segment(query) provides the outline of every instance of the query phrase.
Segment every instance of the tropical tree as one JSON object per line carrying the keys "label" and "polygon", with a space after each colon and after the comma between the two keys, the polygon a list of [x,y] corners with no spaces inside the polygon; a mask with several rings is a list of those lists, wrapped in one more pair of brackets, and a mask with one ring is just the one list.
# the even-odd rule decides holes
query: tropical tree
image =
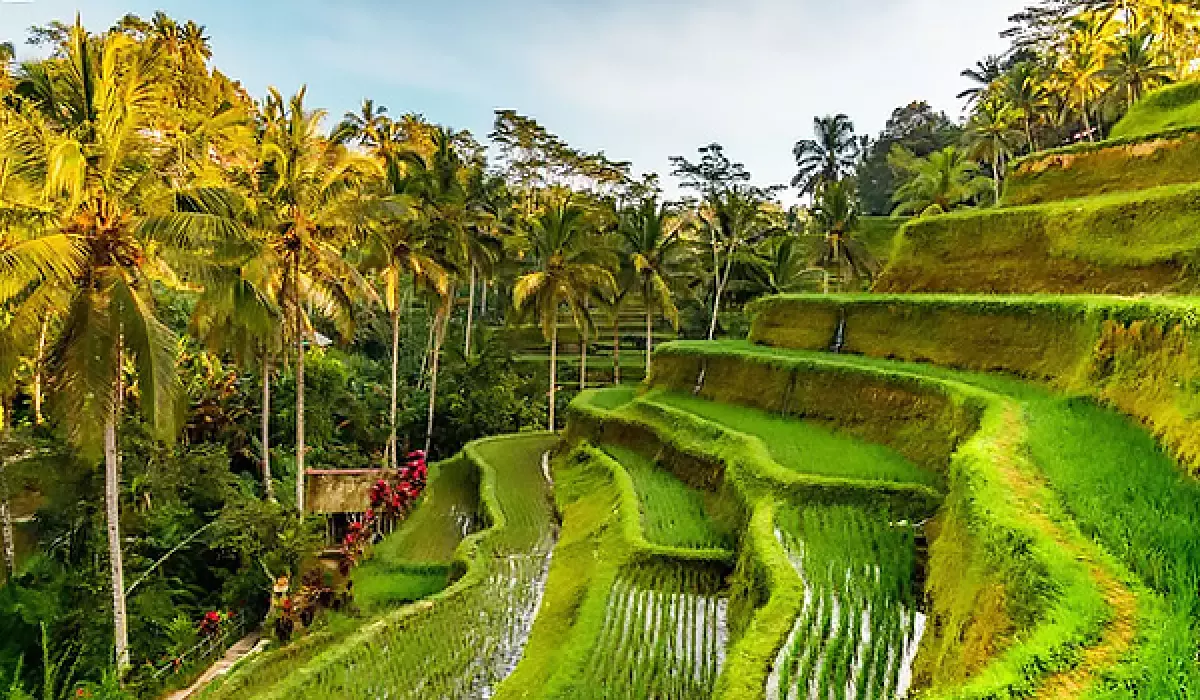
{"label": "tropical tree", "polygon": [[1066,56],[1058,68],[1058,77],[1064,89],[1066,106],[1078,112],[1083,121],[1085,132],[1091,142],[1096,140],[1089,115],[1099,100],[1105,88],[1103,76],[1105,67],[1102,53],[1093,43],[1080,38],[1070,42]]}
{"label": "tropical tree", "polygon": [[1139,99],[1145,91],[1168,82],[1171,76],[1171,67],[1160,59],[1154,43],[1156,38],[1150,27],[1146,26],[1122,33],[1113,39],[1110,56],[1104,72],[1111,82],[1111,88],[1115,93],[1124,94],[1130,107]]}
{"label": "tropical tree", "polygon": [[638,280],[638,291],[645,308],[645,330],[646,376],[650,376],[652,364],[654,311],[659,310],[678,329],[679,317],[669,280],[676,271],[686,244],[681,236],[680,222],[667,205],[661,205],[652,199],[646,199],[639,205],[623,211],[618,231],[624,243],[624,251],[629,257]]}
{"label": "tropical tree", "polygon": [[857,167],[859,156],[859,142],[855,136],[853,123],[845,114],[814,118],[814,139],[801,140],[794,145],[793,152],[798,170],[792,181],[792,186],[800,188],[802,194],[811,194],[823,183],[838,180],[853,173]]}
{"label": "tropical tree", "polygon": [[259,167],[261,195],[259,217],[271,232],[267,245],[281,275],[282,303],[295,353],[296,409],[296,476],[295,493],[297,512],[304,513],[305,457],[304,364],[307,340],[314,337],[308,309],[317,310],[332,318],[342,333],[348,335],[352,326],[351,310],[356,294],[375,299],[374,291],[343,256],[343,250],[362,229],[364,209],[361,194],[364,183],[381,174],[377,162],[326,137],[322,127],[325,111],[306,109],[304,88],[286,102],[272,87],[265,105]]}
{"label": "tropical tree", "polygon": [[597,248],[588,211],[568,199],[560,204],[552,204],[533,220],[530,233],[530,249],[536,270],[520,277],[513,286],[513,305],[519,313],[532,308],[538,319],[545,338],[550,343],[549,428],[555,430],[558,329],[558,318],[561,307],[565,305],[576,327],[581,330],[588,321],[585,301],[594,291],[611,292],[615,286],[612,274],[604,265],[604,253]]}
{"label": "tropical tree", "polygon": [[1034,126],[1049,105],[1049,92],[1043,67],[1036,62],[1029,60],[1016,63],[1005,75],[1003,82],[1005,99],[1020,113],[1028,146],[1030,152],[1036,151],[1038,147]]}
{"label": "tropical tree", "polygon": [[434,243],[420,220],[419,196],[424,163],[413,153],[392,150],[385,147],[379,151],[385,162],[384,188],[367,229],[365,267],[376,272],[383,291],[383,303],[392,324],[388,454],[391,468],[398,467],[397,409],[402,289],[408,281],[423,288],[440,300],[449,294],[449,275],[435,257]]}
{"label": "tropical tree", "polygon": [[1001,199],[1006,161],[1015,151],[1020,131],[1017,125],[1021,114],[999,95],[992,95],[978,101],[966,127],[966,144],[971,157],[987,161],[991,165],[995,202],[999,203]]}
{"label": "tropical tree", "polygon": [[271,377],[273,361],[282,349],[283,317],[279,302],[279,274],[270,267],[275,261],[272,255],[247,255],[220,267],[208,275],[204,291],[197,301],[191,321],[191,331],[212,351],[230,354],[242,366],[258,364],[261,382],[260,427],[260,463],[264,497],[270,501],[276,501],[270,459]]}
{"label": "tropical tree", "polygon": [[[41,285],[56,285],[68,291],[70,301],[51,362],[70,437],[87,454],[102,455],[105,467],[105,505],[113,603],[115,661],[120,670],[130,666],[119,512],[120,482],[117,427],[126,392],[123,365],[130,359],[138,389],[137,407],[162,438],[172,437],[178,388],[175,373],[176,339],[156,316],[151,281],[175,281],[170,252],[178,249],[202,254],[219,240],[239,234],[229,193],[211,186],[180,190],[179,183],[165,177],[176,154],[155,141],[151,127],[162,101],[161,84],[154,79],[156,54],[122,33],[91,37],[78,23],[69,29],[60,57],[22,67],[16,90],[28,109],[10,121],[4,133],[4,152],[26,154],[15,175],[41,194],[35,211],[5,212],[35,223],[47,233],[34,239],[43,250],[17,266]],[[57,261],[44,257],[52,248]]]}
{"label": "tropical tree", "polygon": [[993,186],[993,182],[981,175],[979,165],[958,148],[952,146],[930,154],[927,158],[919,158],[901,147],[896,147],[888,160],[904,179],[893,198],[897,206],[894,211],[895,215],[912,214],[928,214],[946,212],[963,203],[975,200]]}
{"label": "tropical tree", "polygon": [[779,230],[769,219],[764,209],[765,195],[758,191],[738,189],[732,189],[722,192],[715,192],[706,198],[699,211],[698,222],[703,235],[707,237],[712,256],[713,272],[713,304],[708,336],[709,341],[714,339],[723,298],[728,287],[735,267],[735,261],[740,258],[746,246],[754,244]]}
{"label": "tropical tree", "polygon": [[820,188],[815,198],[810,222],[822,241],[815,262],[816,266],[826,270],[824,292],[828,293],[828,270],[834,266],[838,271],[838,292],[844,291],[847,279],[872,278],[878,265],[862,243],[855,238],[861,213],[852,181],[828,182]]}
{"label": "tropical tree", "polygon": [[957,95],[957,99],[966,99],[969,105],[981,100],[985,95],[993,91],[994,87],[1003,76],[1004,72],[1001,57],[990,55],[977,62],[974,67],[963,70],[960,75],[972,82],[972,86],[962,91]]}

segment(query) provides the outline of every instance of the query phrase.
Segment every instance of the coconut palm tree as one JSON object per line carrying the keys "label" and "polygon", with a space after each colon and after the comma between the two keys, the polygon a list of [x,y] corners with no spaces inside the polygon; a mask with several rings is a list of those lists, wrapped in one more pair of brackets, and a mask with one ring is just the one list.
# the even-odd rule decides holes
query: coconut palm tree
{"label": "coconut palm tree", "polygon": [[[12,120],[4,132],[4,152],[26,154],[18,172],[12,173],[42,195],[35,213],[48,235],[34,240],[59,247],[65,263],[33,258],[19,268],[45,285],[62,285],[70,299],[51,363],[71,440],[86,454],[102,455],[105,468],[105,507],[111,571],[115,659],[119,670],[130,666],[119,512],[119,464],[117,427],[125,390],[122,364],[131,359],[138,388],[138,408],[161,437],[172,437],[178,387],[175,373],[176,337],[156,318],[151,280],[175,280],[168,253],[184,248],[201,255],[222,239],[240,234],[230,193],[209,186],[181,192],[166,176],[175,151],[160,147],[150,127],[163,100],[154,70],[155,53],[119,32],[94,38],[77,23],[70,29],[60,57],[24,66],[16,89],[30,111]],[[59,264],[73,267],[69,280],[63,280]]]}
{"label": "coconut palm tree", "polygon": [[1004,93],[1007,100],[1014,108],[1020,111],[1029,152],[1037,151],[1038,147],[1034,126],[1047,108],[1049,92],[1042,67],[1033,61],[1022,61],[1013,66],[1005,75],[1003,81]]}
{"label": "coconut palm tree", "polygon": [[296,406],[296,505],[298,513],[304,513],[305,452],[304,365],[306,342],[314,336],[306,306],[330,315],[344,334],[348,334],[353,322],[348,312],[357,293],[374,299],[374,292],[341,253],[362,227],[364,207],[360,195],[365,183],[382,174],[378,162],[365,155],[354,153],[325,135],[321,127],[326,112],[305,107],[305,88],[286,101],[272,88],[266,101],[260,155],[260,219],[271,232],[267,245],[279,263],[283,294],[280,302],[286,316],[295,352]]}
{"label": "coconut palm tree", "polygon": [[638,279],[638,289],[645,308],[646,320],[646,376],[650,376],[652,364],[654,311],[658,309],[678,330],[679,316],[668,280],[672,275],[684,250],[679,221],[667,205],[659,205],[654,199],[646,199],[639,205],[623,212],[618,231],[624,242],[624,252],[629,256]]}
{"label": "coconut palm tree", "polygon": [[1089,115],[1105,89],[1103,77],[1104,69],[1104,61],[1100,50],[1090,42],[1086,42],[1081,38],[1074,38],[1069,43],[1066,55],[1058,68],[1058,77],[1064,89],[1066,104],[1079,113],[1083,121],[1085,132],[1091,142],[1096,140]]}
{"label": "coconut palm tree", "polygon": [[1124,93],[1128,107],[1132,107],[1145,91],[1169,82],[1172,68],[1161,60],[1155,48],[1155,36],[1149,26],[1124,32],[1113,39],[1110,56],[1104,72],[1111,82],[1111,89],[1118,94]]}
{"label": "coconut palm tree", "polygon": [[591,233],[593,228],[587,210],[567,200],[560,204],[551,204],[533,221],[530,233],[531,252],[538,269],[520,277],[513,286],[513,305],[519,313],[532,308],[537,316],[545,338],[550,343],[549,426],[552,431],[556,428],[557,355],[559,310],[565,304],[577,328],[581,329],[587,323],[585,301],[594,291],[611,292],[615,286],[612,274],[602,263],[604,255],[598,251]]}
{"label": "coconut palm tree", "polygon": [[974,67],[964,70],[959,74],[973,83],[971,87],[963,90],[957,95],[957,99],[966,99],[969,105],[981,100],[987,93],[992,91],[994,86],[1002,77],[1004,72],[1001,57],[994,55],[990,55],[977,62]]}
{"label": "coconut palm tree", "polygon": [[383,302],[392,324],[391,373],[388,456],[391,468],[398,468],[397,412],[401,297],[401,290],[407,279],[424,288],[439,299],[448,295],[449,279],[447,273],[435,257],[434,244],[420,220],[419,196],[424,163],[410,152],[392,150],[384,146],[379,149],[386,165],[382,196],[374,203],[373,220],[367,230],[365,267],[376,272],[384,291]]}
{"label": "coconut palm tree", "polygon": [[[815,265],[827,271],[833,266],[838,269],[838,292],[844,291],[847,279],[872,278],[877,268],[877,264],[864,245],[855,238],[860,218],[860,209],[852,181],[828,182],[818,191],[812,212],[811,224],[821,237],[822,243],[817,255]],[[828,276],[827,272],[824,292],[828,292]]]}
{"label": "coconut palm tree", "polygon": [[1006,101],[1002,95],[991,95],[977,102],[974,110],[967,123],[965,137],[971,157],[985,160],[991,164],[995,202],[1001,201],[1005,164],[1016,148],[1019,132],[1017,125],[1021,114]]}
{"label": "coconut palm tree", "polygon": [[889,157],[889,164],[905,179],[892,197],[896,205],[894,215],[913,214],[931,214],[949,211],[956,206],[975,199],[992,187],[994,183],[981,175],[978,163],[967,157],[963,151],[953,145],[932,153],[928,157],[920,158],[900,146],[895,146]]}
{"label": "coconut palm tree", "polygon": [[801,140],[796,143],[793,149],[798,171],[792,180],[792,186],[800,188],[802,194],[812,194],[822,183],[840,179],[855,172],[858,162],[858,141],[855,136],[853,124],[847,115],[839,115],[814,118],[814,139]]}
{"label": "coconut palm tree", "polygon": [[763,207],[763,200],[753,193],[732,189],[722,192],[714,192],[707,197],[700,209],[697,222],[702,233],[708,240],[712,255],[713,273],[713,307],[707,339],[714,340],[723,297],[728,288],[735,265],[747,245],[751,245],[779,231],[766,217]]}

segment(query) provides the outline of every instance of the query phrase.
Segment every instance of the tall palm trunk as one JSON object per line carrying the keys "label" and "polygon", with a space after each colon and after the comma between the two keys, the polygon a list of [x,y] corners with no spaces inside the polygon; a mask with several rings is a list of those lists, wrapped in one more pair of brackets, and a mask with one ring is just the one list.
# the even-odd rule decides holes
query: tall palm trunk
{"label": "tall palm trunk", "polygon": [[1000,159],[1000,154],[998,148],[994,150],[992,162],[995,197],[995,205],[999,207],[1001,196]]}
{"label": "tall palm trunk", "polygon": [[708,336],[708,340],[713,340],[715,336],[720,308],[721,301],[725,287],[731,273],[732,259],[732,249],[727,255],[724,273],[722,275],[718,270],[712,316]]}
{"label": "tall palm trunk", "polygon": [[[3,540],[3,550],[5,573],[5,580],[10,580],[15,571],[15,537],[6,470],[8,465],[6,460],[0,463],[0,534]],[[6,396],[0,403],[0,446],[8,441],[11,422],[11,400]]]}
{"label": "tall palm trunk", "polygon": [[269,430],[270,422],[270,352],[264,352],[262,363],[262,386],[261,431],[261,462],[264,493],[268,501],[274,502],[276,499],[274,494],[270,463],[270,434]]}
{"label": "tall palm trunk", "polygon": [[469,298],[467,308],[467,313],[464,346],[464,356],[469,358],[471,347],[473,322],[476,291],[476,278],[477,274],[475,265],[473,263],[470,268],[469,285]]}
{"label": "tall palm trunk", "polygon": [[105,504],[106,526],[110,560],[113,603],[114,641],[115,657],[118,673],[121,673],[131,665],[128,643],[128,628],[119,517],[120,464],[117,440],[117,422],[123,398],[121,341],[119,339],[114,379],[115,399],[105,421],[103,441],[105,473]]}
{"label": "tall palm trunk", "polygon": [[299,296],[298,277],[299,262],[297,257],[294,264],[293,290],[294,296],[296,359],[296,398],[296,504],[298,513],[303,515],[305,506],[305,404],[304,400],[305,384],[304,366],[305,356],[303,325],[303,319]]}
{"label": "tall palm trunk", "polygon": [[647,304],[646,313],[645,364],[645,377],[649,379],[652,367],[653,340],[653,314],[651,305]]}
{"label": "tall palm trunk", "polygon": [[434,336],[434,343],[431,353],[431,371],[426,431],[425,452],[428,456],[431,450],[434,426],[435,411],[441,348],[445,337],[451,311],[453,299],[456,291],[452,285],[443,309],[435,319],[436,332]]}
{"label": "tall palm trunk", "polygon": [[398,309],[394,309],[392,313],[392,334],[389,421],[390,431],[388,444],[389,456],[389,464],[392,469],[398,468],[397,409],[398,377],[398,357],[400,330],[400,321]]}
{"label": "tall palm trunk", "polygon": [[44,422],[43,411],[43,372],[49,320],[49,314],[42,321],[40,329],[34,365],[33,388],[33,397],[34,423],[39,426]]}
{"label": "tall palm trunk", "polygon": [[614,309],[613,314],[613,380],[614,386],[620,385],[621,381],[620,348],[620,328],[619,311]]}
{"label": "tall palm trunk", "polygon": [[558,331],[557,318],[555,318],[552,328],[552,334],[550,346],[550,367],[549,390],[549,430],[555,431],[556,392],[557,339]]}

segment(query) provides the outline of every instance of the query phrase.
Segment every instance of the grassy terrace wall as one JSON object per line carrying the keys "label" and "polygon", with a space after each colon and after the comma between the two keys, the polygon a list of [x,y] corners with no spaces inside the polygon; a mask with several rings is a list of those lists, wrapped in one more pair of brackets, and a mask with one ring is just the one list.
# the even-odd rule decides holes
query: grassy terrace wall
{"label": "grassy terrace wall", "polygon": [[995,209],[966,211],[915,219],[903,227],[890,260],[874,287],[877,292],[1025,293],[1098,293],[1121,294],[1194,291],[1198,284],[1191,270],[1200,252],[1200,185],[1172,185],[1134,193],[1120,193],[1047,204]]}
{"label": "grassy terrace wall", "polygon": [[[673,343],[659,349],[651,382],[654,386],[689,391],[699,386],[700,395],[825,422],[922,458],[928,464],[941,464],[948,474],[949,493],[933,528],[928,582],[931,621],[917,660],[916,682],[935,698],[983,698],[1018,697],[1031,693],[1045,674],[1070,666],[1101,632],[1107,611],[1085,568],[1051,536],[1028,521],[1024,503],[1009,489],[1002,470],[1021,468],[1021,434],[1012,417],[1020,412],[1000,397],[964,384],[832,358],[756,350],[745,343]],[[798,591],[780,564],[780,552],[767,540],[773,499],[765,499],[751,510],[750,526],[739,569],[748,571],[757,606],[740,644],[739,693],[724,697],[753,697],[782,639]],[[906,416],[921,428],[915,431],[903,424]],[[735,679],[732,663],[723,679]],[[930,436],[933,451],[920,445]]]}
{"label": "grassy terrace wall", "polygon": [[1200,156],[1200,134],[1194,129],[1090,144],[1083,144],[1037,153],[1016,162],[1006,182],[1002,203],[1006,206],[1034,204],[1119,192],[1129,192],[1167,185],[1193,183],[1200,179],[1195,165]]}
{"label": "grassy terrace wall", "polygon": [[756,343],[786,348],[821,349],[827,348],[841,317],[845,319],[845,352],[871,356],[925,362],[955,368],[986,371],[997,370],[1052,384],[1064,390],[1089,394],[1142,421],[1193,473],[1200,468],[1200,384],[1200,300],[1183,298],[1050,297],[900,296],[878,295],[834,296],[795,295],[765,299],[757,304],[750,339]]}

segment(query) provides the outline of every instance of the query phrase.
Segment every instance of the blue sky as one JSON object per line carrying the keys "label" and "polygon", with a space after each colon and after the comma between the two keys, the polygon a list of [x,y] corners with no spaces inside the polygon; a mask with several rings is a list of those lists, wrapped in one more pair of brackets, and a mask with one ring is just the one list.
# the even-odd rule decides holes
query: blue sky
{"label": "blue sky", "polygon": [[205,24],[213,40],[216,65],[260,96],[269,84],[288,92],[307,82],[312,104],[326,107],[335,118],[369,95],[396,114],[414,110],[432,120],[487,136],[495,108],[513,108],[530,115],[576,147],[634,161],[636,170],[668,173],[667,158],[717,140],[763,184],[789,181],[793,168],[791,145],[810,134],[813,116],[845,111],[862,132],[878,132],[894,107],[921,98],[957,117],[962,107],[953,97],[964,85],[957,73],[984,55],[1005,48],[997,33],[1026,0],[429,0],[425,2],[371,2],[367,0],[205,0],[0,0],[0,39],[24,43],[26,26],[55,19],[70,20],[78,10],[89,28],[100,29],[130,10],[147,17],[157,9]]}

